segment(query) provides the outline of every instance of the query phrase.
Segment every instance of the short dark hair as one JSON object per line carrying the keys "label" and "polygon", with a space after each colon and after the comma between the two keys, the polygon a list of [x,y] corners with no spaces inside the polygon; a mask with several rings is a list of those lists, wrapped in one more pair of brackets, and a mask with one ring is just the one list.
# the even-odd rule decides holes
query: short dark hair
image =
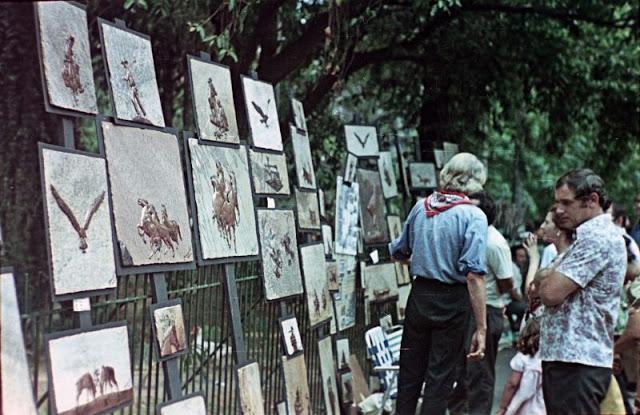
{"label": "short dark hair", "polygon": [[612,210],[612,217],[614,221],[615,221],[620,218],[624,217],[625,219],[625,223],[628,218],[626,211],[626,208],[622,205],[617,203],[613,203],[611,204]]}
{"label": "short dark hair", "polygon": [[487,218],[488,225],[493,224],[496,218],[497,213],[497,209],[495,204],[492,198],[485,192],[480,192],[469,195],[469,198],[478,201],[478,206],[485,214]]}
{"label": "short dark hair", "polygon": [[[512,259],[514,259],[515,260],[517,252],[517,251],[521,249],[525,251],[526,254],[527,250],[522,244],[518,244],[510,247]],[[528,256],[528,253],[527,254]]]}
{"label": "short dark hair", "polygon": [[557,189],[565,185],[575,193],[576,199],[584,200],[592,193],[598,194],[599,198],[599,203],[603,210],[607,210],[611,203],[610,199],[608,197],[603,179],[590,169],[582,168],[584,169],[576,169],[566,173],[557,180],[555,188]]}

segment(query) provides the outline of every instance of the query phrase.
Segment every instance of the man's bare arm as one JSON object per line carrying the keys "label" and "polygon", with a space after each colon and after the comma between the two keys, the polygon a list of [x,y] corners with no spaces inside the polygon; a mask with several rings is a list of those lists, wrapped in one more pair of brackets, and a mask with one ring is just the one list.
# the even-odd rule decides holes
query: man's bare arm
{"label": "man's bare arm", "polygon": [[476,324],[476,329],[472,339],[471,349],[467,357],[470,361],[484,358],[486,331],[486,295],[485,284],[483,276],[473,273],[469,273],[467,277],[467,286],[473,311]]}

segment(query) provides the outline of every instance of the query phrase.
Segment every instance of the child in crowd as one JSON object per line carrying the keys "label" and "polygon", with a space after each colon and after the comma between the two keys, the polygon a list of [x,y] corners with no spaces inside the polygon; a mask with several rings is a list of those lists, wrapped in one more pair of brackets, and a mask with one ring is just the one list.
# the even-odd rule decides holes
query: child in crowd
{"label": "child in crowd", "polygon": [[512,358],[510,365],[513,371],[504,388],[497,415],[545,415],[546,413],[543,396],[542,381],[542,369],[538,351],[539,347],[540,326],[538,318],[531,318],[527,322],[520,335],[517,345],[518,353]]}

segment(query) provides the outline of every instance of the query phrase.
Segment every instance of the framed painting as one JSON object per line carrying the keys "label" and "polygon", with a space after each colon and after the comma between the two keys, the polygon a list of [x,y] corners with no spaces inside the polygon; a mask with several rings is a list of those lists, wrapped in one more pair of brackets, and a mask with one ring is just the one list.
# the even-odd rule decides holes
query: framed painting
{"label": "framed painting", "polygon": [[113,225],[108,194],[108,183],[105,159],[97,155],[39,143],[40,163],[50,275],[51,279],[51,291],[53,300],[58,301],[72,298],[106,294],[113,291],[117,287],[116,266],[114,255]]}
{"label": "framed painting", "polygon": [[434,149],[434,159],[436,166],[436,168],[441,169],[444,165],[444,161],[445,157],[443,149]]}
{"label": "framed painting", "polygon": [[311,154],[309,139],[307,135],[299,132],[295,127],[291,126],[291,137],[292,141],[296,172],[298,187],[304,189],[316,190],[317,187],[316,182],[315,171]]}
{"label": "framed painting", "polygon": [[37,413],[30,376],[30,370],[27,358],[21,323],[21,318],[16,291],[13,268],[3,267],[0,272],[0,377],[2,384],[0,391],[0,413],[7,414],[13,414],[36,415]]}
{"label": "framed painting", "polygon": [[388,229],[386,222],[386,206],[382,191],[380,176],[377,172],[372,170],[358,169],[357,174],[357,181],[360,187],[360,214],[363,236],[363,242],[368,245],[372,245],[383,244],[389,241]]}
{"label": "framed painting", "polygon": [[231,75],[229,67],[187,54],[188,69],[195,122],[199,138],[204,141],[239,144],[239,135],[232,88]]}
{"label": "framed painting", "polygon": [[233,147],[203,143],[185,134],[189,167],[189,185],[192,202],[192,215],[195,219],[196,244],[200,264],[244,261],[258,259],[259,247],[256,221],[249,170],[247,149],[244,145]]}
{"label": "framed painting", "polygon": [[158,360],[163,362],[188,353],[188,337],[185,325],[181,300],[177,299],[153,304],[149,306],[154,346]]}
{"label": "framed painting", "polygon": [[118,125],[99,119],[97,128],[99,143],[106,157],[115,230],[119,252],[116,268],[118,275],[158,272],[194,268],[193,243],[178,138],[173,132]]}
{"label": "framed painting", "polygon": [[372,126],[360,125],[345,125],[346,146],[348,152],[359,158],[378,157],[379,153],[379,146],[376,128]]}
{"label": "framed painting", "polygon": [[391,152],[387,151],[383,151],[379,153],[378,164],[378,170],[380,175],[383,195],[385,199],[389,199],[398,196],[397,181],[392,159]]}
{"label": "framed painting", "polygon": [[301,336],[298,325],[297,320],[295,316],[292,316],[279,319],[282,332],[283,339],[287,356],[292,356],[297,354],[303,351],[303,346]]}
{"label": "framed painting", "polygon": [[327,272],[328,289],[331,291],[339,291],[340,286],[337,261],[333,260],[326,260]]}
{"label": "framed painting", "polygon": [[393,240],[399,237],[402,231],[402,223],[400,217],[397,215],[387,215],[387,223],[390,239]]}
{"label": "framed painting", "polygon": [[317,193],[314,191],[305,191],[295,188],[296,204],[296,209],[298,226],[301,231],[321,231],[321,226],[319,208]]}
{"label": "framed painting", "polygon": [[341,337],[336,339],[336,354],[337,366],[338,370],[348,369],[348,361],[350,354],[349,341],[348,337]]}
{"label": "framed painting", "polygon": [[336,254],[357,255],[358,226],[359,206],[359,184],[356,182],[349,184],[344,183],[342,177],[338,176],[336,181],[335,240],[334,251]]}
{"label": "framed painting", "polygon": [[449,142],[443,142],[443,165],[447,163],[452,157],[459,153],[459,148],[458,144]]}
{"label": "framed painting", "polygon": [[277,151],[279,152],[283,150],[283,146],[273,86],[269,83],[253,79],[246,76],[241,76],[247,114],[247,117],[250,129],[253,146],[264,149]]}
{"label": "framed painting", "polygon": [[338,397],[338,391],[336,379],[336,371],[335,362],[333,354],[332,341],[332,336],[329,335],[323,338],[318,341],[318,346],[320,365],[320,371],[323,388],[326,413],[333,415],[340,415],[340,403]]}
{"label": "framed painting", "polygon": [[303,352],[293,357],[289,358],[282,356],[282,363],[287,401],[288,414],[305,415],[310,415],[312,412],[311,408],[309,388],[306,365]]}
{"label": "framed painting", "polygon": [[411,286],[409,285],[399,286],[399,293],[398,300],[396,304],[397,312],[397,317],[398,321],[403,321],[405,317],[405,313],[409,295],[410,294]]}
{"label": "framed painting", "polygon": [[388,263],[380,263],[373,265],[366,265],[362,270],[365,292],[365,297],[368,297],[371,302],[384,302],[389,300],[398,296],[398,287],[394,263],[386,262]]}
{"label": "framed painting", "polygon": [[207,415],[206,403],[204,394],[200,392],[183,396],[180,398],[168,401],[158,405],[156,409],[156,415],[182,415],[186,414],[193,415]]}
{"label": "framed painting", "polygon": [[113,112],[117,122],[122,121],[146,124],[161,127],[165,125],[157,83],[150,37],[143,34],[100,18],[98,18],[104,59],[109,87],[113,105]]}
{"label": "framed painting", "polygon": [[291,98],[291,102],[293,119],[295,127],[303,131],[308,132],[307,127],[305,114],[304,109],[302,102],[294,98]]}
{"label": "framed painting", "polygon": [[252,360],[236,367],[237,380],[237,384],[240,406],[240,412],[245,415],[265,415],[264,400],[261,385],[260,368],[258,362]]}
{"label": "framed painting", "polygon": [[297,239],[294,214],[291,210],[257,208],[260,247],[261,251],[263,282],[265,290],[265,298],[270,301],[304,293],[303,288],[299,261]]}
{"label": "framed painting", "polygon": [[35,2],[35,10],[38,46],[46,105],[47,111],[64,115],[91,115],[96,114],[98,110],[92,64],[86,6],[78,3],[57,1],[59,2]]}
{"label": "framed painting", "polygon": [[348,183],[352,183],[356,181],[356,175],[358,160],[356,156],[350,153],[347,153],[347,157],[344,170],[344,182]]}
{"label": "framed painting", "polygon": [[325,251],[325,256],[329,258],[333,257],[334,249],[333,233],[331,225],[326,224],[322,224],[321,232],[322,232],[323,243]]}
{"label": "framed painting", "polygon": [[351,372],[344,372],[338,374],[340,381],[341,401],[343,405],[353,402],[353,377]]}
{"label": "framed painting", "polygon": [[49,389],[50,409],[53,414],[96,414],[114,411],[131,403],[133,399],[133,383],[129,344],[128,330],[126,322],[119,322],[83,329],[64,331],[46,335],[45,340],[49,362]]}
{"label": "framed painting", "polygon": [[313,327],[326,321],[331,318],[333,311],[326,273],[326,265],[323,247],[321,243],[310,243],[300,247],[301,262],[304,279],[306,299],[309,313],[310,326]]}
{"label": "framed painting", "polygon": [[417,162],[411,162],[409,165],[410,187],[411,190],[429,190],[437,187],[437,179],[435,166],[433,163]]}
{"label": "framed painting", "polygon": [[249,157],[251,165],[251,174],[255,196],[262,197],[285,197],[290,195],[290,187],[288,175],[286,158],[284,154],[275,154],[271,152],[265,152],[249,149]]}

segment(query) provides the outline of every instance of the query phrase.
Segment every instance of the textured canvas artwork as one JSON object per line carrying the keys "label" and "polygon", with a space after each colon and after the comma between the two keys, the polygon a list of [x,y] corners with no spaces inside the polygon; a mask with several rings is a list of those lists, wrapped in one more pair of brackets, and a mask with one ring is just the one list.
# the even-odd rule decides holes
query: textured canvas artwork
{"label": "textured canvas artwork", "polygon": [[185,353],[188,351],[188,343],[182,307],[180,300],[176,300],[163,304],[161,303],[155,304],[150,307],[156,351],[160,360],[166,360]]}
{"label": "textured canvas artwork", "polygon": [[117,285],[116,270],[114,255],[111,214],[107,195],[108,185],[105,159],[41,145],[42,174],[50,258],[53,298],[97,290],[115,289]]}
{"label": "textured canvas artwork", "polygon": [[292,358],[282,357],[282,362],[287,400],[288,413],[298,415],[309,415],[312,413],[311,409],[310,396],[304,354],[301,353]]}
{"label": "textured canvas artwork", "polygon": [[300,133],[293,125],[291,128],[291,134],[298,186],[301,188],[316,190],[316,182],[315,171],[311,154],[309,139],[308,135]]}
{"label": "textured canvas artwork", "polygon": [[345,125],[345,131],[347,151],[358,157],[377,157],[379,153],[379,146],[376,128],[372,126],[356,125]]}
{"label": "textured canvas artwork", "polygon": [[384,301],[390,298],[398,295],[398,286],[396,276],[395,268],[393,263],[380,263],[378,264],[365,266],[362,270],[362,275],[364,283],[365,295],[367,297],[372,301]]}
{"label": "textured canvas artwork", "polygon": [[81,7],[68,2],[36,2],[40,39],[40,48],[43,64],[44,75],[48,100],[51,105],[65,109],[91,114],[97,114],[97,105],[91,55],[86,11]]}
{"label": "textured canvas artwork", "polygon": [[331,291],[338,291],[340,286],[339,282],[339,278],[338,267],[337,261],[333,260],[326,260],[327,272],[328,289]]}
{"label": "textured canvas artwork", "polygon": [[348,369],[348,360],[350,355],[349,340],[346,336],[345,338],[338,338],[336,341],[336,356],[337,366],[338,370]]}
{"label": "textured canvas artwork", "polygon": [[103,48],[107,65],[109,82],[116,116],[119,119],[164,127],[165,123],[160,100],[154,65],[153,54],[150,40],[143,35],[119,28],[104,20],[100,20],[100,27],[103,39]]}
{"label": "textured canvas artwork", "polygon": [[381,180],[383,196],[387,199],[398,196],[397,182],[392,159],[391,152],[387,151],[380,152],[378,160],[378,168]]}
{"label": "textured canvas artwork", "polygon": [[333,232],[331,226],[326,224],[323,224],[321,229],[322,233],[323,243],[325,250],[325,255],[329,258],[333,256],[334,251],[334,247]]}
{"label": "textured canvas artwork", "polygon": [[459,152],[459,148],[458,144],[453,143],[449,142],[443,142],[443,165],[445,164],[454,156]]}
{"label": "textured canvas artwork", "polygon": [[282,151],[283,147],[281,134],[273,86],[268,83],[243,76],[242,81],[249,125],[251,132],[252,142],[255,147],[279,151]]}
{"label": "textured canvas artwork", "polygon": [[320,366],[326,413],[330,415],[340,415],[340,404],[338,396],[338,389],[335,375],[336,369],[332,346],[332,336],[328,336],[318,341],[318,348],[319,352]]}
{"label": "textured canvas artwork", "polygon": [[435,165],[432,163],[414,162],[409,164],[409,174],[412,189],[432,189],[437,187],[437,179]]}
{"label": "textured canvas artwork", "polygon": [[201,60],[192,56],[188,56],[188,63],[191,79],[191,91],[193,100],[195,120],[199,136],[202,140],[206,140],[229,143],[239,143],[239,136],[234,103],[230,70],[225,66]]}
{"label": "textured canvas artwork", "polygon": [[356,176],[358,159],[354,154],[348,153],[345,166],[344,175],[344,182],[352,183],[356,181]]}
{"label": "textured canvas artwork", "polygon": [[410,294],[411,286],[409,285],[405,285],[400,287],[399,288],[399,295],[398,300],[396,304],[397,310],[397,319],[400,321],[405,319],[405,313],[409,295]]}
{"label": "textured canvas artwork", "polygon": [[237,378],[241,413],[244,415],[262,415],[265,413],[264,406],[264,400],[261,387],[260,368],[258,362],[253,362],[237,368]]}
{"label": "textured canvas artwork", "polygon": [[56,333],[47,339],[50,368],[50,390],[56,414],[94,414],[106,412],[131,402],[133,398],[133,389],[128,332],[126,322],[104,326],[98,326],[88,331],[80,332],[76,331]]}
{"label": "textured canvas artwork", "polygon": [[189,138],[188,142],[199,233],[199,243],[202,255],[205,260],[254,256],[258,255],[259,251],[255,217],[249,172],[246,145],[236,148],[199,144],[197,139]]}
{"label": "textured canvas artwork", "polygon": [[303,351],[303,346],[301,337],[296,317],[292,317],[281,320],[282,333],[285,345],[285,349],[288,356],[291,356],[299,352]]}
{"label": "textured canvas artwork", "polygon": [[114,125],[108,122],[102,122],[102,131],[108,168],[116,231],[122,265],[127,267],[146,265],[188,263],[193,261],[192,239],[183,174],[177,137],[171,134],[159,131]]}
{"label": "textured canvas artwork", "polygon": [[21,321],[13,272],[9,269],[4,268],[0,270],[0,378],[2,382],[0,405],[0,414],[16,414],[33,415],[37,414],[30,377],[29,369],[22,330]]}
{"label": "textured canvas artwork", "polygon": [[402,231],[402,223],[400,217],[396,215],[387,215],[387,223],[390,237],[391,241],[399,237]]}
{"label": "textured canvas artwork", "polygon": [[314,326],[332,317],[333,311],[330,294],[328,288],[326,269],[326,264],[323,247],[321,243],[316,243],[300,247],[301,257],[307,303],[309,313],[310,325]]}
{"label": "textured canvas artwork", "polygon": [[370,170],[358,169],[357,176],[357,180],[360,187],[360,215],[362,226],[364,244],[379,244],[389,241],[388,229],[386,221],[386,206],[382,191],[379,173]]}
{"label": "textured canvas artwork", "polygon": [[192,415],[207,415],[206,403],[204,397],[201,393],[187,395],[177,400],[173,400],[165,403],[158,406],[157,415],[183,415],[187,414]]}
{"label": "textured canvas artwork", "polygon": [[320,230],[321,226],[318,199],[316,191],[308,192],[310,191],[301,191],[296,188],[295,190],[296,200],[296,209],[299,228],[302,230]]}
{"label": "textured canvas artwork", "polygon": [[256,195],[271,196],[288,196],[290,193],[290,187],[287,169],[286,159],[284,154],[276,154],[269,152],[261,152],[250,149],[249,153],[251,165],[251,172],[253,184]]}
{"label": "textured canvas artwork", "polygon": [[336,180],[336,199],[335,222],[335,243],[334,248],[336,254],[357,255],[359,205],[359,184],[355,182],[350,184],[345,184],[341,176],[338,176]]}
{"label": "textured canvas artwork", "polygon": [[303,290],[299,258],[294,214],[291,210],[267,209],[257,209],[262,260],[263,278],[266,300],[272,300],[287,297],[293,295],[302,294]]}
{"label": "textured canvas artwork", "polygon": [[298,100],[294,98],[291,98],[291,102],[292,108],[293,118],[295,126],[296,127],[304,131],[307,131],[307,127],[303,104]]}

